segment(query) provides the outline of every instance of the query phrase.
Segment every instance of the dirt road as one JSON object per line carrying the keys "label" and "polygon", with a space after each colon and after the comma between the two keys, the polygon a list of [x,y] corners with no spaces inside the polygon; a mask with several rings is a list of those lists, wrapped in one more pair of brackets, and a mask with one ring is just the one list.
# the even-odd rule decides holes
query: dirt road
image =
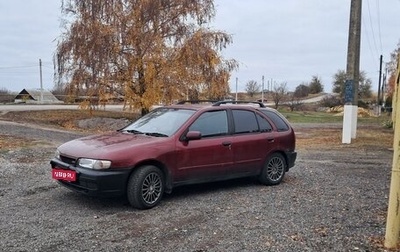
{"label": "dirt road", "polygon": [[81,135],[73,132],[46,129],[10,123],[0,123],[0,134],[25,143],[24,148],[0,149],[0,251],[384,251],[380,245],[384,236],[392,152],[386,149],[358,149],[346,146],[332,150],[328,148],[298,150],[299,157],[294,168],[286,176],[282,184],[278,186],[268,187],[261,185],[253,178],[176,188],[171,195],[167,195],[158,207],[144,212],[132,209],[123,198],[106,199],[90,198],[67,190],[51,179],[49,160],[58,144]]}

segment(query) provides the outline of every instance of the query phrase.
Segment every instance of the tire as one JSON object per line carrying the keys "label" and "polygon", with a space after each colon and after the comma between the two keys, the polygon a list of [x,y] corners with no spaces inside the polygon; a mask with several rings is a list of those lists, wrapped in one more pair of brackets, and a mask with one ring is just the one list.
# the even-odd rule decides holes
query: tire
{"label": "tire", "polygon": [[134,171],[130,177],[127,188],[127,197],[130,205],[138,209],[149,209],[157,205],[160,201],[164,193],[165,187],[165,181],[163,172],[155,166],[149,166],[151,165],[141,167]]}
{"label": "tire", "polygon": [[262,171],[259,177],[259,181],[262,183],[266,185],[275,185],[280,184],[283,179],[284,176],[287,168],[287,164],[285,158],[279,153],[274,153],[267,159],[265,163]]}

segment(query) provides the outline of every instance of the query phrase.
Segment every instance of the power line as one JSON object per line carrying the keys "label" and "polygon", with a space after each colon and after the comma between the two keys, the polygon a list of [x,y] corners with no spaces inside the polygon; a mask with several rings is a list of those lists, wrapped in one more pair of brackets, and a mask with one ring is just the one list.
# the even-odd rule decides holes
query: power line
{"label": "power line", "polygon": [[[374,51],[372,49],[371,43],[368,31],[366,28],[365,33],[367,40],[368,47],[371,55],[372,61],[375,66],[376,67],[377,67],[376,63],[376,59],[378,59],[378,56],[374,54]],[[365,23],[365,21],[363,17],[362,19],[363,25],[366,26]]]}
{"label": "power line", "polygon": [[379,0],[376,0],[377,6],[377,10],[378,26],[379,38],[381,53],[383,50],[382,41],[381,30],[380,15],[380,9]]}
{"label": "power line", "polygon": [[367,0],[368,13],[370,22],[370,24],[372,35],[374,45],[377,55],[380,55],[376,42],[375,34],[373,26],[372,17],[370,9],[370,4],[369,0]]}
{"label": "power line", "polygon": [[25,68],[38,67],[38,65],[27,65],[23,66],[8,66],[0,67],[0,69],[10,69]]}

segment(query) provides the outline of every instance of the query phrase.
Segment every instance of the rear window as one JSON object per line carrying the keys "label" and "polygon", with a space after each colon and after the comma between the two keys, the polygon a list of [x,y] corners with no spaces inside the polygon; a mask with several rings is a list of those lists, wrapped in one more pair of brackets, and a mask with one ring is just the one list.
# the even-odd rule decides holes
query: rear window
{"label": "rear window", "polygon": [[288,131],[289,129],[289,127],[283,118],[278,114],[273,111],[267,110],[259,110],[263,113],[270,119],[272,120],[272,121],[276,126],[278,131]]}

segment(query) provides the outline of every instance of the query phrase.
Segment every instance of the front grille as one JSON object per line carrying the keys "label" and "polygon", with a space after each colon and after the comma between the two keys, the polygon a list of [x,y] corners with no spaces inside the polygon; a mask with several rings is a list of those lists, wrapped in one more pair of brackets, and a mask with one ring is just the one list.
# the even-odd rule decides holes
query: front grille
{"label": "front grille", "polygon": [[60,158],[62,162],[63,160],[63,162],[68,164],[75,165],[76,163],[76,159],[72,158],[71,158],[64,156],[61,155]]}

